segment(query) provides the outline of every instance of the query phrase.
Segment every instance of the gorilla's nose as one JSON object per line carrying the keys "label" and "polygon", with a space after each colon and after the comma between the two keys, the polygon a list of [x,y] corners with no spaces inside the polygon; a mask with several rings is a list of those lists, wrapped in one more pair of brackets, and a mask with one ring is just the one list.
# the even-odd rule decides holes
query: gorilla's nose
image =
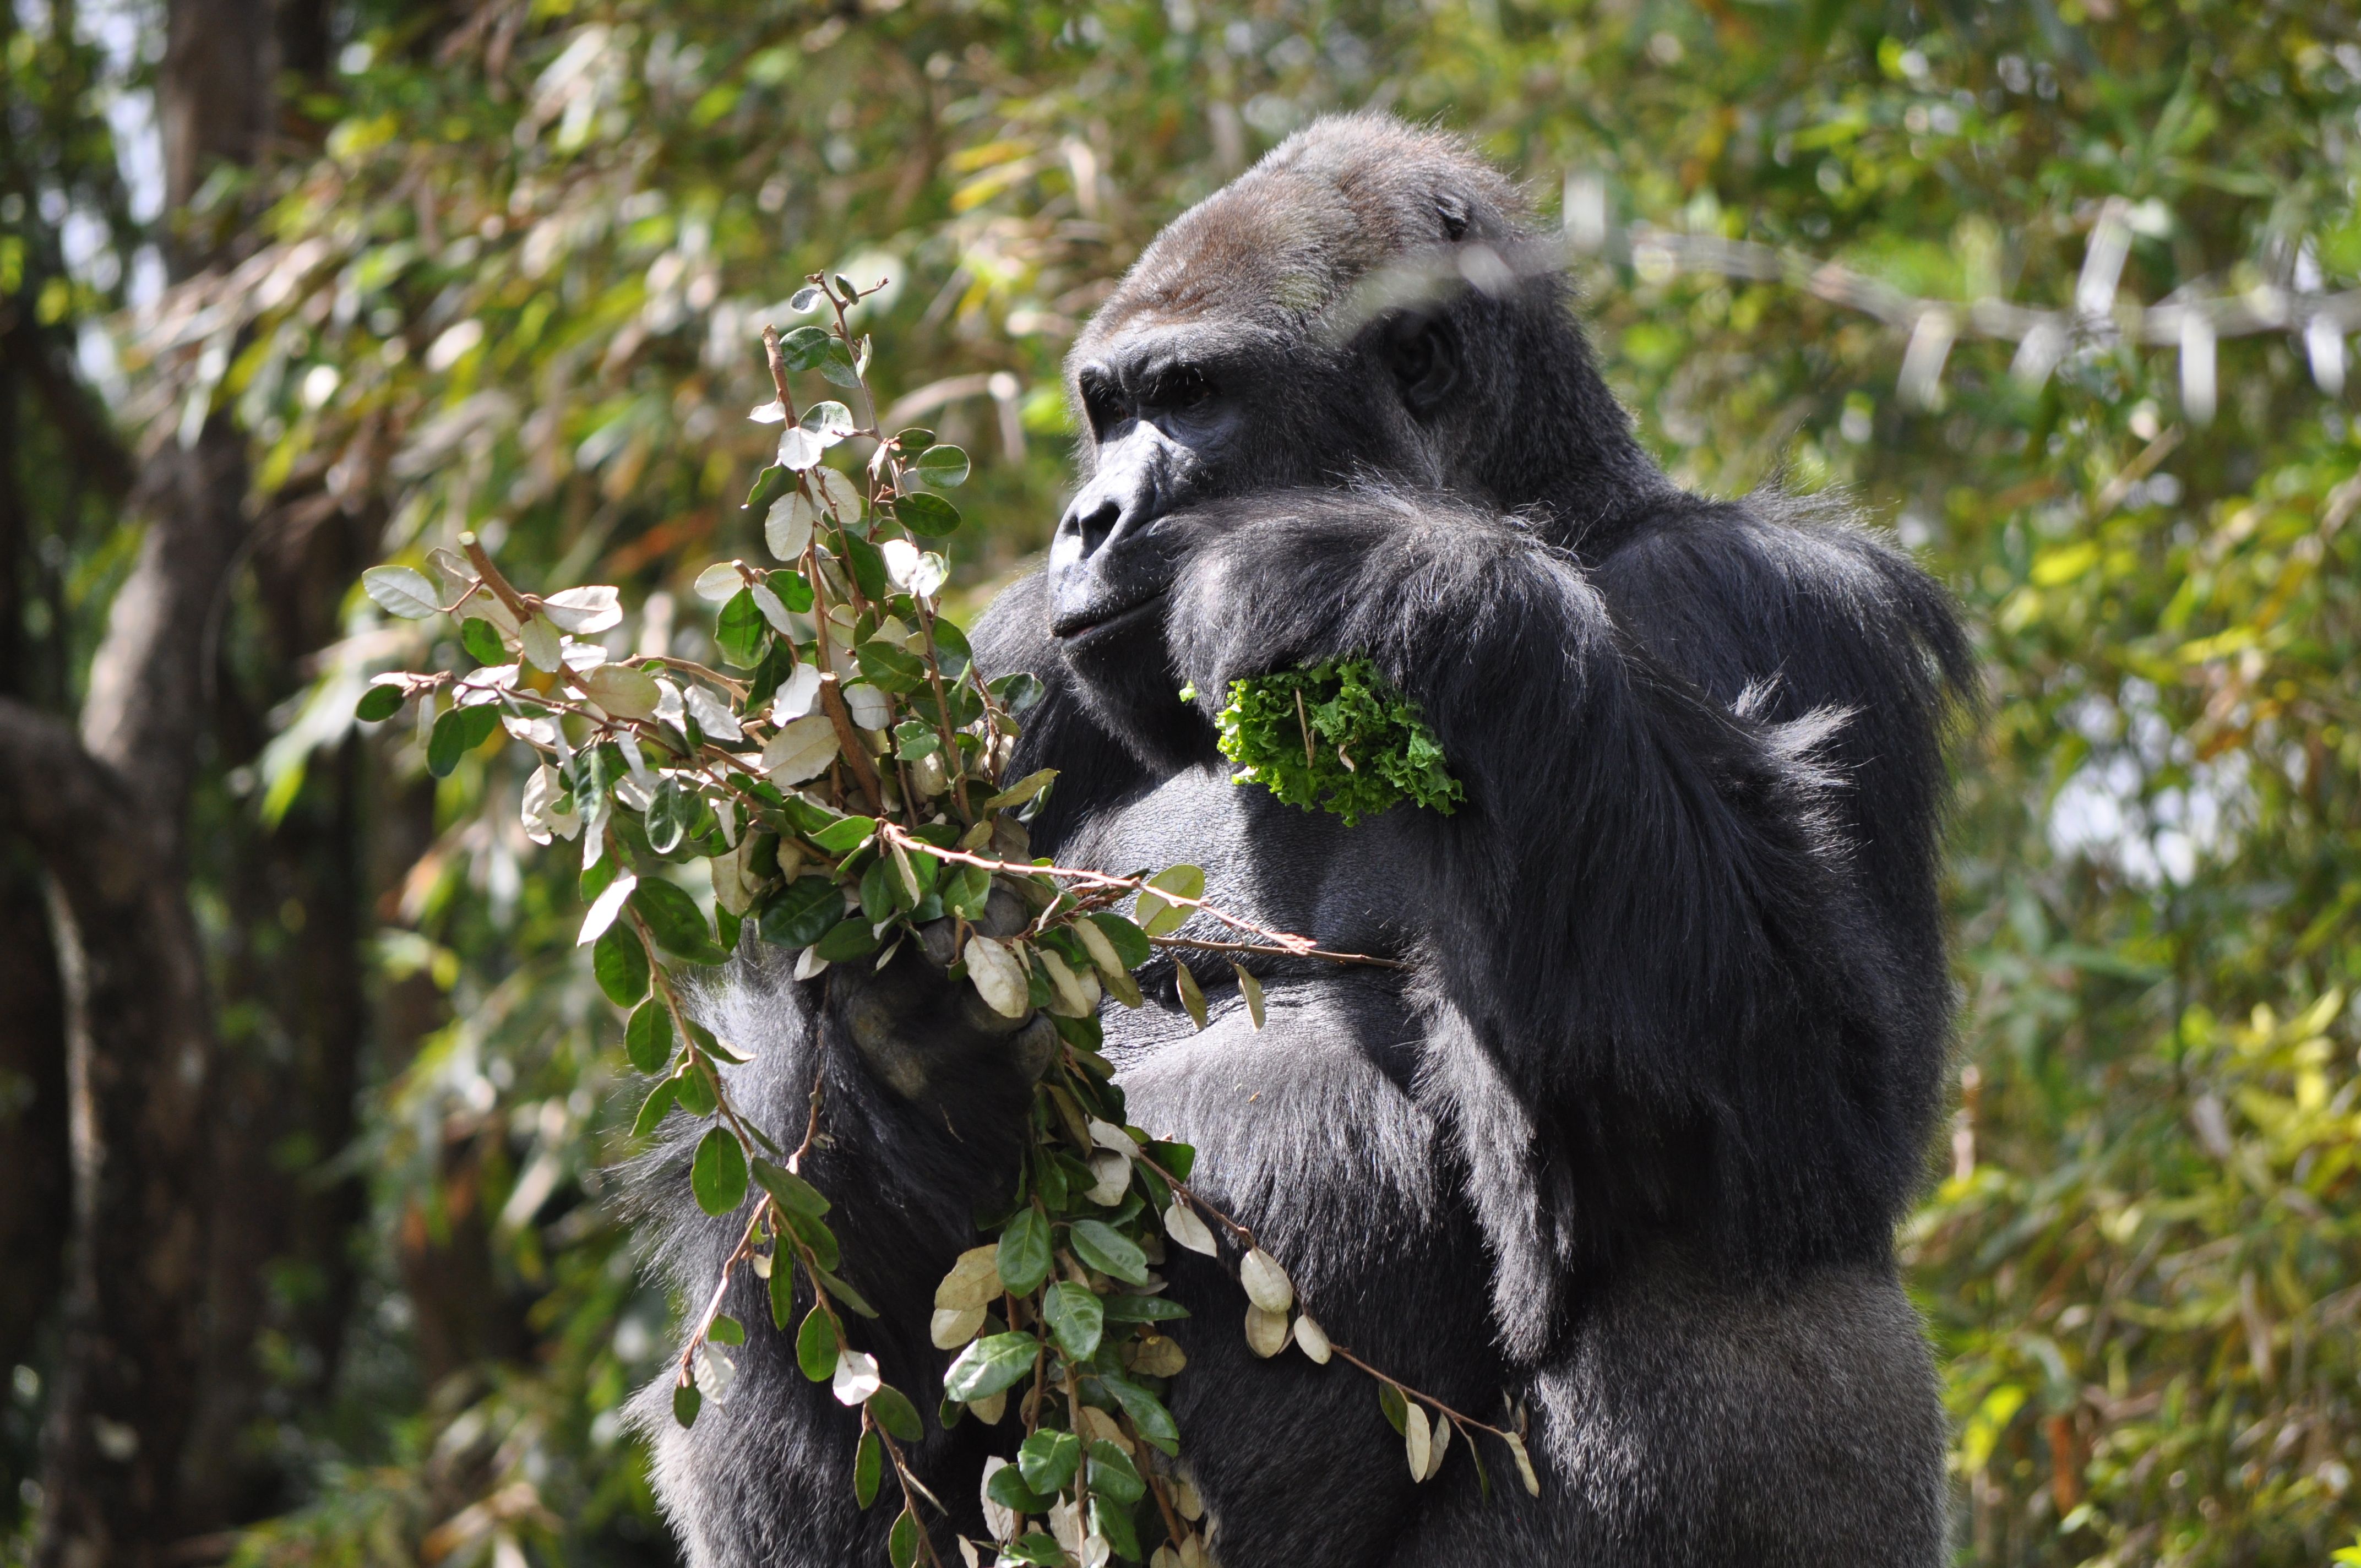
{"label": "gorilla's nose", "polygon": [[1104,466],[1076,496],[1060,519],[1057,543],[1081,559],[1092,557],[1111,541],[1130,535],[1153,516],[1158,490],[1150,466],[1134,461]]}
{"label": "gorilla's nose", "polygon": [[1102,466],[1065,510],[1052,542],[1049,563],[1053,633],[1062,638],[1086,631],[1159,596],[1170,579],[1170,563],[1153,527],[1165,499],[1154,464],[1126,451],[1102,454]]}
{"label": "gorilla's nose", "polygon": [[1095,554],[1110,535],[1116,532],[1124,521],[1125,499],[1102,488],[1096,479],[1075,497],[1062,516],[1057,532],[1061,543],[1071,539],[1075,554],[1085,557]]}

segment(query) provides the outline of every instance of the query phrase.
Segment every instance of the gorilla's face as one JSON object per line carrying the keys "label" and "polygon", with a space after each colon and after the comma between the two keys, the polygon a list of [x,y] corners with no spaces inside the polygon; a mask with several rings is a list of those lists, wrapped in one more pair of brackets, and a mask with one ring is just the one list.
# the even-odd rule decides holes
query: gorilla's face
{"label": "gorilla's face", "polygon": [[[1452,247],[1506,242],[1522,232],[1521,198],[1493,170],[1446,139],[1374,120],[1355,123],[1350,137],[1299,138],[1177,220],[1152,244],[1081,335],[1068,363],[1074,400],[1085,418],[1084,483],[1058,524],[1048,568],[1050,630],[1097,716],[1150,762],[1210,753],[1202,723],[1178,699],[1165,645],[1165,598],[1197,534],[1217,525],[1196,503],[1252,492],[1339,486],[1372,475],[1433,490],[1466,486],[1471,431],[1491,427],[1468,391],[1499,386],[1508,360],[1482,311],[1470,312]],[[1356,290],[1403,263],[1441,267],[1452,291],[1366,306]]]}
{"label": "gorilla's face", "polygon": [[1213,334],[1202,327],[1170,327],[1118,334],[1074,368],[1077,394],[1088,424],[1090,477],[1061,516],[1049,556],[1052,631],[1074,653],[1123,636],[1136,621],[1149,619],[1170,580],[1179,542],[1164,520],[1190,502],[1236,488],[1251,430],[1268,412],[1254,393],[1261,378],[1243,356],[1220,354]]}
{"label": "gorilla's face", "polygon": [[1060,520],[1048,561],[1050,630],[1101,718],[1150,761],[1169,765],[1206,753],[1203,722],[1178,698],[1165,648],[1165,600],[1181,561],[1204,529],[1222,526],[1196,504],[1242,493],[1339,484],[1360,473],[1413,474],[1419,456],[1405,431],[1421,408],[1441,393],[1455,362],[1444,317],[1405,316],[1384,323],[1343,348],[1277,338],[1263,328],[1205,322],[1133,324],[1084,338],[1071,370],[1086,423],[1086,480]]}

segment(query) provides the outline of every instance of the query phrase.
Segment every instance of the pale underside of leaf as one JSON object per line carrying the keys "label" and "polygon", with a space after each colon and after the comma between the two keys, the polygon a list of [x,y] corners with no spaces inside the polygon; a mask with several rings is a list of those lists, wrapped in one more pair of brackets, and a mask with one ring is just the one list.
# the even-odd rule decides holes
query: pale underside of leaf
{"label": "pale underside of leaf", "polygon": [[823,716],[814,714],[796,718],[783,726],[765,745],[760,760],[763,773],[775,783],[791,785],[806,782],[824,772],[839,754],[839,739],[832,724]]}

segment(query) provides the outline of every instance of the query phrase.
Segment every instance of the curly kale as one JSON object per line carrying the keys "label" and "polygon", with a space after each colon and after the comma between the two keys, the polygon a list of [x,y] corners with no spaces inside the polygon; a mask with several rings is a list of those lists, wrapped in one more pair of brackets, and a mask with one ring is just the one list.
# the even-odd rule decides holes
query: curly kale
{"label": "curly kale", "polygon": [[1449,816],[1464,799],[1463,786],[1449,773],[1442,749],[1415,703],[1400,692],[1367,658],[1347,658],[1234,682],[1218,720],[1220,751],[1239,766],[1233,782],[1261,784],[1279,800],[1306,809],[1325,808],[1351,826],[1405,799]]}

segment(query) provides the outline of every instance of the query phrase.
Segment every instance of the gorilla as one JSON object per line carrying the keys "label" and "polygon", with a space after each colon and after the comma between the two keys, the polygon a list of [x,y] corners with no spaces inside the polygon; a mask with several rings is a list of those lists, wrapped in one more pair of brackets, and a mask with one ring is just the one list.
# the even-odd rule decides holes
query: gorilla
{"label": "gorilla", "polygon": [[[1058,769],[1033,850],[1110,872],[1194,861],[1221,906],[1400,969],[1255,959],[1268,1020],[1257,1031],[1233,980],[1193,1030],[1160,956],[1140,1011],[1107,1010],[1106,1044],[1138,1124],[1197,1146],[1200,1190],[1257,1231],[1337,1343],[1462,1411],[1529,1422],[1540,1497],[1458,1459],[1415,1486],[1367,1377],[1345,1365],[1248,1352],[1237,1285],[1214,1262],[1174,1250],[1169,1290],[1191,1309],[1172,1405],[1224,1568],[1360,1564],[1937,1564],[1946,1554],[1945,1424],[1925,1332],[1896,1280],[1892,1232],[1920,1181],[1947,1050],[1949,999],[1936,889],[1947,731],[1967,699],[1967,644],[1940,590],[1832,507],[1769,494],[1729,503],[1683,494],[1645,455],[1595,368],[1554,270],[1518,261],[1538,244],[1518,188],[1454,138],[1368,115],[1321,120],[1164,230],[1087,327],[1068,362],[1085,481],[1059,522],[1046,568],[1005,591],[977,630],[979,663],[1044,681],[1010,770]],[[865,1327],[887,1376],[927,1404],[947,1360],[927,1339],[932,1288],[1013,1174],[1034,1048],[958,1005],[961,990],[912,948],[877,978],[837,970],[798,983],[780,955],[746,954],[707,1003],[711,1022],[755,1051],[732,1090],[774,1128],[797,1128],[818,1072],[826,1139],[806,1168],[839,1205],[848,1274],[885,1316]],[[850,1481],[857,1418],[804,1378],[742,1269],[730,1310],[750,1326],[736,1388],[686,1431],[643,1399],[659,1495],[700,1568],[881,1562],[892,1507],[858,1511]],[[1345,655],[1367,657],[1421,706],[1466,795],[1452,816],[1404,804],[1351,828],[1232,782],[1212,721],[1234,679]],[[1022,1433],[966,1420],[914,1449],[946,1562],[955,1530],[982,1540],[978,1477]],[[737,1231],[669,1196],[653,1226],[685,1295],[700,1299]],[[653,1163],[675,1195],[683,1152]]]}

